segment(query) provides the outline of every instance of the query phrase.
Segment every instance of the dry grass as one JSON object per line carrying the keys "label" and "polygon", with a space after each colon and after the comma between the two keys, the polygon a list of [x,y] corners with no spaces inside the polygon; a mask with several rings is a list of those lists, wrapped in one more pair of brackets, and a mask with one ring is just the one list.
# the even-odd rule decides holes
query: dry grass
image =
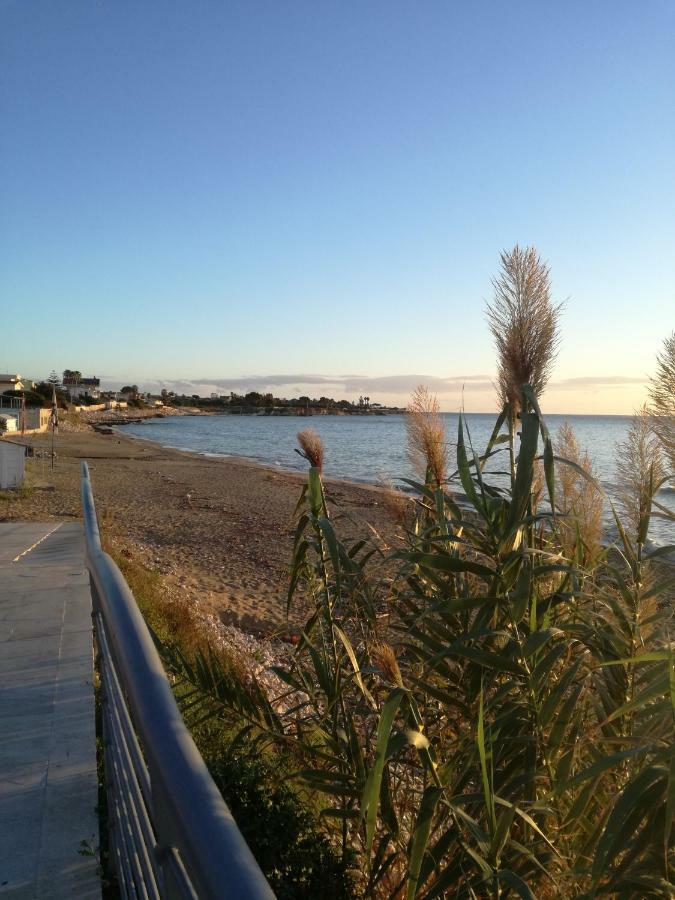
{"label": "dry grass", "polygon": [[324,447],[321,439],[313,428],[308,428],[298,432],[297,437],[301,449],[296,451],[308,461],[310,465],[321,471],[323,470],[324,456]]}
{"label": "dry grass", "polygon": [[446,480],[447,460],[447,449],[445,429],[440,414],[440,408],[436,397],[430,393],[426,386],[419,385],[413,393],[407,409],[406,425],[408,444],[408,456],[415,471],[426,481],[429,472],[438,487]]}
{"label": "dry grass", "polygon": [[637,534],[640,522],[651,506],[650,479],[655,483],[663,476],[663,462],[659,442],[652,431],[652,421],[647,407],[643,406],[634,416],[626,440],[617,445],[617,472],[620,484],[619,499],[620,506],[627,521]]}
{"label": "dry grass", "polygon": [[671,471],[675,474],[675,331],[664,341],[662,352],[657,355],[657,366],[655,376],[651,379],[649,393],[651,402],[650,409],[653,429],[660,441],[664,452],[669,460]]}
{"label": "dry grass", "polygon": [[[559,464],[556,473],[556,507],[567,518],[560,521],[561,539],[566,555],[571,558],[576,548],[577,540],[577,526],[584,549],[582,556],[585,562],[594,559],[601,550],[602,542],[602,521],[603,503],[602,496],[591,483],[571,467]],[[555,442],[556,454],[576,464],[590,476],[594,476],[591,461],[586,450],[581,450],[571,424],[565,422],[560,429]]]}
{"label": "dry grass", "polygon": [[556,305],[551,301],[550,270],[534,248],[521,249],[517,244],[511,251],[501,253],[501,273],[493,281],[494,299],[487,309],[488,322],[496,344],[498,359],[498,390],[502,405],[510,403],[515,413],[519,406],[520,389],[523,384],[529,384],[537,396],[541,395],[550,376],[558,346],[558,323],[561,305]]}

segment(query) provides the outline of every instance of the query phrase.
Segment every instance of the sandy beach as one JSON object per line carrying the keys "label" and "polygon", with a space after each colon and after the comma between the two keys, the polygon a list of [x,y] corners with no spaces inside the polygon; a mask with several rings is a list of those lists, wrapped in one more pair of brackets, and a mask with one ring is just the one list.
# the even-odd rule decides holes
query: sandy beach
{"label": "sandy beach", "polygon": [[[293,514],[304,479],[300,474],[288,473],[240,459],[205,457],[167,448],[118,433],[102,436],[84,425],[85,429],[56,435],[56,462],[52,470],[48,456],[50,436],[46,434],[12,438],[35,448],[36,458],[27,461],[27,490],[18,498],[0,500],[0,519],[70,520],[80,517],[79,481],[81,460],[88,463],[103,534],[119,552],[160,574],[168,589],[179,592],[206,613],[214,613],[221,621],[255,633],[272,633],[285,630],[286,594],[293,536]],[[362,537],[368,533],[367,522],[383,533],[391,533],[394,525],[379,488],[328,480],[327,487],[333,515],[342,514],[340,533]]]}

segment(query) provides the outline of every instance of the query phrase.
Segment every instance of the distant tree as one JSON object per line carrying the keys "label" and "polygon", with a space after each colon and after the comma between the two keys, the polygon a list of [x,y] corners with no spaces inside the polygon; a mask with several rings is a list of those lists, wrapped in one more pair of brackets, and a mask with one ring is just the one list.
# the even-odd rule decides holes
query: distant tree
{"label": "distant tree", "polygon": [[[63,372],[63,380],[72,379],[77,381],[81,381],[82,375],[79,370],[75,370],[65,369]],[[56,373],[52,371],[52,375],[55,375]],[[50,383],[53,377],[50,376]]]}
{"label": "distant tree", "polygon": [[[60,386],[61,382],[60,379],[55,370],[52,370],[48,378],[47,383],[56,387]],[[66,372],[70,371],[68,369],[63,373],[65,378]]]}
{"label": "distant tree", "polygon": [[46,381],[38,382],[32,392],[25,393],[26,400],[26,404],[47,407],[51,406],[54,387],[57,400],[57,405],[62,408],[67,408],[69,401],[69,397],[66,391],[61,388],[59,384],[52,382],[51,379]]}

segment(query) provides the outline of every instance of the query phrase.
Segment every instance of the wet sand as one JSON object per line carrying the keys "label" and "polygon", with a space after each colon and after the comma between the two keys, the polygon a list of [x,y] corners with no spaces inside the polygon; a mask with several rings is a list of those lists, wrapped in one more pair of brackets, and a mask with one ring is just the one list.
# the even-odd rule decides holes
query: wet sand
{"label": "wet sand", "polygon": [[[79,481],[81,460],[88,462],[103,535],[121,552],[162,575],[168,587],[178,590],[203,610],[250,631],[267,633],[285,630],[286,595],[294,529],[293,515],[304,480],[302,475],[280,471],[241,459],[201,457],[121,434],[103,435],[90,430],[56,435],[56,458],[54,470],[47,455],[27,461],[28,489],[20,499],[0,499],[0,519],[71,519],[80,517]],[[326,480],[332,515],[342,517],[338,525],[341,536],[364,537],[369,533],[368,523],[384,534],[392,534],[394,524],[380,488]],[[11,439],[33,446],[39,454],[48,454],[50,435],[37,435]]]}

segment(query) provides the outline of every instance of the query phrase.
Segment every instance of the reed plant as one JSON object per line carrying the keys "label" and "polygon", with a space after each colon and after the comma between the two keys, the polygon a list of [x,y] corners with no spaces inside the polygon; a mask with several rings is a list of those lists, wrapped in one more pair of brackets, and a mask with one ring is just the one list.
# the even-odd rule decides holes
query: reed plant
{"label": "reed plant", "polygon": [[[343,541],[322,480],[323,447],[315,434],[300,433],[299,450],[310,466],[298,505],[287,603],[305,611],[305,622],[290,665],[275,670],[285,690],[273,698],[237,665],[227,669],[204,651],[195,660],[164,653],[172,673],[194,688],[188,702],[238,728],[242,748],[276,748],[295,760],[293,778],[318,803],[359,895],[377,898],[666,898],[675,892],[675,654],[672,642],[672,574],[658,563],[671,548],[651,549],[647,533],[662,480],[639,420],[622,452],[628,515],[616,515],[619,543],[600,550],[601,489],[570,428],[553,442],[538,403],[556,352],[558,308],[551,303],[548,270],[533,249],[504,253],[489,321],[498,346],[501,411],[486,447],[474,449],[465,415],[460,415],[452,467],[435,399],[422,388],[411,398],[408,442],[420,480],[408,482],[416,513],[397,518],[402,539],[394,549],[382,547],[372,531],[353,544]],[[506,478],[501,482],[488,474],[504,455]]]}
{"label": "reed plant", "polygon": [[675,331],[670,336],[664,340],[662,350],[657,356],[657,363],[656,372],[650,383],[649,393],[650,397],[650,410],[654,430],[661,443],[662,449],[670,465],[671,474],[675,474]]}

